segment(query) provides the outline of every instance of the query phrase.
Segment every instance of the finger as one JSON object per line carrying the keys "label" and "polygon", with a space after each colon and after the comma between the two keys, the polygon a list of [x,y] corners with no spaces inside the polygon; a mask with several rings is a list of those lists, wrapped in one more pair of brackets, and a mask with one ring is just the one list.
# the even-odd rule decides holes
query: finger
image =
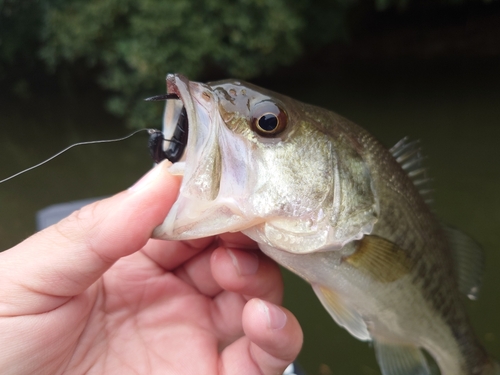
{"label": "finger", "polygon": [[223,290],[214,278],[210,267],[211,257],[216,244],[214,243],[202,252],[193,257],[174,271],[175,275],[186,283],[192,286],[202,294],[212,297],[218,294]]}
{"label": "finger", "polygon": [[302,346],[303,338],[302,331],[298,322],[290,311],[259,299],[252,299],[246,305],[243,312],[243,326],[246,336],[229,345],[221,354],[221,374],[236,374],[240,373],[272,375],[282,373],[287,366],[296,359]]}
{"label": "finger", "polygon": [[218,294],[213,300],[212,319],[218,333],[218,337],[222,347],[228,345],[243,334],[241,319],[241,315],[247,300],[253,297],[257,297],[277,303],[281,303],[283,292],[283,285],[280,271],[277,265],[262,253],[254,250],[229,249],[219,247],[213,252],[211,260],[211,268],[214,281],[227,291]]}
{"label": "finger", "polygon": [[199,239],[183,241],[171,241],[151,239],[142,251],[147,256],[163,269],[167,271],[171,271],[195,256],[209,246],[213,242],[217,240],[221,245],[240,248],[251,249],[258,249],[257,244],[251,239],[239,232],[237,233],[224,233],[217,238],[213,236]]}
{"label": "finger", "polygon": [[[39,313],[58,307],[70,297],[79,294],[92,284],[119,258],[130,254],[138,250],[148,242],[154,228],[162,222],[167,214],[177,195],[180,179],[167,173],[168,163],[162,163],[151,171],[130,189],[107,199],[88,205],[60,222],[29,238],[20,244],[0,255],[0,273],[4,279],[0,293],[0,314],[16,315],[20,313]],[[10,303],[14,295],[16,303]]]}
{"label": "finger", "polygon": [[283,284],[280,270],[277,264],[261,252],[259,251],[219,247],[213,252],[211,262],[211,269],[214,278],[220,286],[226,290],[247,296],[247,299],[256,297],[270,301],[277,304],[281,304],[283,292]]}
{"label": "finger", "polygon": [[184,241],[170,241],[155,239],[151,239],[142,251],[147,256],[159,266],[166,271],[171,271],[195,256],[208,247],[215,240],[214,236],[200,239]]}

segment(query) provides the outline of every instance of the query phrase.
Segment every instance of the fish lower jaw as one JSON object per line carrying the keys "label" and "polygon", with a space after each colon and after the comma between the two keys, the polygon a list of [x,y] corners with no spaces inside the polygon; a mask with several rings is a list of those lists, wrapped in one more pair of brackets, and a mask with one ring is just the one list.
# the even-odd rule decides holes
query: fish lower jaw
{"label": "fish lower jaw", "polygon": [[186,240],[195,239],[222,234],[228,232],[238,232],[245,231],[247,228],[257,226],[262,223],[262,219],[246,216],[237,208],[232,208],[225,206],[220,206],[215,209],[203,201],[197,201],[194,205],[192,201],[188,206],[180,208],[175,204],[164,222],[154,230],[153,237],[156,238],[170,240]]}
{"label": "fish lower jaw", "polygon": [[[328,231],[315,230],[294,232],[275,227],[272,220],[267,219],[246,212],[235,202],[227,202],[223,205],[214,205],[213,201],[191,200],[184,201],[180,199],[174,205],[163,223],[154,230],[153,237],[168,240],[188,240],[217,235],[228,232],[241,232],[261,244],[266,244],[291,253],[308,253],[317,251],[323,247],[328,236]],[[328,250],[340,249],[342,243],[335,244],[329,241]]]}

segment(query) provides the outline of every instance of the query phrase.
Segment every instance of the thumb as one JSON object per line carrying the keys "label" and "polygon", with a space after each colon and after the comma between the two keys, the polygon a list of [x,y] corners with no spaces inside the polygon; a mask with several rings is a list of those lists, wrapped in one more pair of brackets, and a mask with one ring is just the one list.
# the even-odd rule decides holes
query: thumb
{"label": "thumb", "polygon": [[71,297],[81,293],[91,285],[118,259],[136,252],[146,244],[154,228],[162,222],[177,197],[180,179],[169,174],[167,170],[169,163],[164,161],[153,169],[131,188],[112,197],[94,203],[84,207],[58,223],[36,234],[14,247],[0,254],[0,274],[3,280],[0,286],[0,315],[36,314],[57,308]]}

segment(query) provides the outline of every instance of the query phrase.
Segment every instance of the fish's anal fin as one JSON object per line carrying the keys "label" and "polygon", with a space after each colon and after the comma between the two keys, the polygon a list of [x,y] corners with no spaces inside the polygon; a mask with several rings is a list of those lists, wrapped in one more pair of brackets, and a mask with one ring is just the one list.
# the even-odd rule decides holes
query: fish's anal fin
{"label": "fish's anal fin", "polygon": [[352,310],[343,303],[336,292],[326,287],[317,284],[313,284],[313,289],[326,310],[327,310],[338,325],[345,328],[349,333],[358,339],[364,341],[371,341],[371,335],[369,334],[367,326],[361,315],[356,311]]}
{"label": "fish's anal fin", "polygon": [[433,191],[431,185],[432,180],[428,175],[427,170],[424,165],[425,158],[422,154],[419,140],[411,141],[410,142],[408,137],[404,137],[389,150],[393,156],[410,178],[427,204],[431,204],[433,200],[432,195]]}
{"label": "fish's anal fin", "polygon": [[443,226],[451,247],[459,290],[472,300],[477,300],[481,285],[484,266],[484,255],[481,246],[473,239],[457,229],[447,226]]}
{"label": "fish's anal fin", "polygon": [[377,281],[387,283],[395,281],[408,274],[411,268],[411,262],[405,251],[395,244],[381,237],[374,235],[367,235],[358,241],[358,247],[354,253],[344,258],[343,261],[362,272],[368,275]]}
{"label": "fish's anal fin", "polygon": [[374,344],[377,361],[383,375],[431,375],[431,373],[425,357],[421,349],[413,346],[381,343],[375,340]]}

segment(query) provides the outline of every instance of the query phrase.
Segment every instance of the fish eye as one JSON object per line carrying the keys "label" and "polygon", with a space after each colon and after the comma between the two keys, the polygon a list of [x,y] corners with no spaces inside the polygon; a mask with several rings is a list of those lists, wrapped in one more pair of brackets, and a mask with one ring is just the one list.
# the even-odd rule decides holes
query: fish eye
{"label": "fish eye", "polygon": [[274,103],[270,101],[265,101],[257,104],[252,108],[251,117],[252,129],[261,136],[266,137],[272,137],[282,132],[286,128],[287,122],[287,113]]}

